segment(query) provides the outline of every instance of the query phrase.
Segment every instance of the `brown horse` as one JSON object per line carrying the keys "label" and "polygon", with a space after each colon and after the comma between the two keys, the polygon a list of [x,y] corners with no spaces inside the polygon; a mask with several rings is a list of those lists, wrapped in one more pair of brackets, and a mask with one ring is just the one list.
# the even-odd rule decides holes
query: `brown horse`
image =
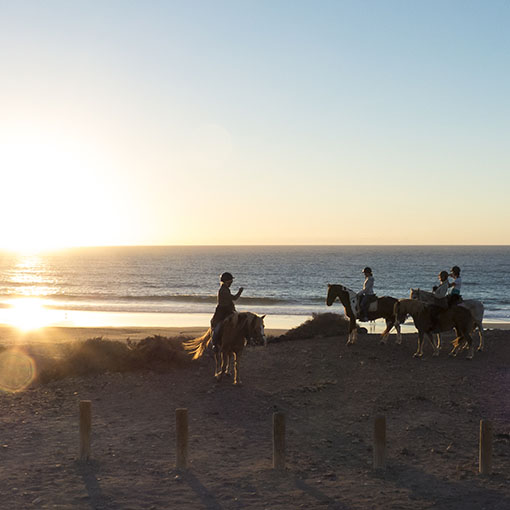
{"label": "brown horse", "polygon": [[[347,345],[354,344],[357,339],[357,332],[356,319],[359,318],[359,308],[358,297],[356,293],[348,288],[338,284],[328,284],[328,292],[326,302],[327,306],[331,306],[337,297],[344,307],[345,314],[350,320]],[[394,309],[394,305],[398,300],[392,297],[384,296],[377,299],[369,305],[368,314],[368,320],[374,320],[380,318],[384,318],[386,322],[386,328],[381,337],[381,343],[386,344],[391,330],[394,326],[397,332],[397,344],[400,344],[402,340],[399,322],[395,320]]]}
{"label": "brown horse", "polygon": [[[239,375],[239,360],[244,347],[248,341],[252,340],[256,343],[262,343],[267,347],[267,339],[265,335],[263,319],[265,315],[261,317],[251,312],[234,312],[223,321],[221,340],[221,344],[217,353],[215,353],[215,376],[218,383],[227,372],[232,355],[234,359],[234,385],[240,385],[241,381]],[[185,342],[183,347],[193,355],[193,359],[197,359],[203,355],[212,338],[211,330],[210,328],[203,336]]]}
{"label": "brown horse", "polygon": [[[453,346],[450,356],[455,356],[467,344],[469,351],[466,359],[473,359],[473,343],[470,334],[473,330],[474,322],[471,312],[466,308],[458,306],[454,306],[438,313],[438,328],[440,332],[445,332],[454,329],[458,337],[452,342]],[[409,314],[412,318],[415,326],[418,331],[418,346],[414,357],[423,357],[423,344],[424,336],[426,335],[434,351],[433,356],[439,356],[440,346],[433,342],[431,329],[432,325],[430,313],[430,307],[422,302],[414,299],[401,299],[395,304],[394,311],[396,319],[402,323]]]}
{"label": "brown horse", "polygon": [[[459,305],[469,309],[473,317],[475,331],[477,328],[479,335],[479,344],[478,351],[484,351],[483,319],[484,313],[484,306],[482,302],[478,300],[464,300],[459,303]],[[432,292],[430,292],[417,288],[418,289],[411,288],[409,297],[412,299],[417,299],[427,304],[435,304],[435,298]],[[438,346],[440,346],[440,336],[438,333],[437,338]]]}

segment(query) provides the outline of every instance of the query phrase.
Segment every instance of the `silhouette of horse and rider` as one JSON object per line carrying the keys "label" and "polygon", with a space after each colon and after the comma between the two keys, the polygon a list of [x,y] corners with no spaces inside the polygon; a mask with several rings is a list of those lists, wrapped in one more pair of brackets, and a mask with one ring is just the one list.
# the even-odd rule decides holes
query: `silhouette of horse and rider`
{"label": "silhouette of horse and rider", "polygon": [[[338,298],[344,308],[346,316],[349,320],[349,331],[347,345],[357,342],[357,321],[371,321],[382,318],[386,321],[386,327],[381,336],[381,343],[385,344],[393,327],[397,330],[397,345],[402,342],[401,330],[400,326],[408,316],[412,316],[415,327],[418,331],[418,346],[415,356],[422,357],[424,338],[427,337],[434,351],[434,355],[438,355],[441,344],[440,333],[454,329],[457,335],[451,354],[455,355],[464,347],[468,348],[468,359],[473,358],[473,343],[470,335],[477,328],[480,336],[479,352],[484,348],[482,323],[484,311],[483,303],[476,300],[463,300],[460,293],[462,284],[459,266],[453,266],[450,272],[442,271],[438,274],[439,281],[430,292],[419,289],[411,289],[410,299],[399,299],[389,296],[377,297],[374,291],[375,280],[372,269],[367,266],[362,271],[365,278],[362,289],[356,292],[340,284],[328,284],[326,303],[329,307]],[[244,289],[240,287],[235,295],[230,290],[234,278],[230,272],[223,272],[220,277],[220,287],[218,291],[217,304],[209,329],[200,337],[185,342],[184,347],[193,354],[194,360],[203,355],[208,345],[212,346],[215,359],[215,377],[219,382],[227,372],[232,358],[234,366],[234,384],[241,384],[239,373],[239,361],[245,345],[250,341],[267,345],[267,341],[264,330],[264,318],[250,312],[237,312],[234,303],[241,295]],[[437,342],[433,341],[432,334],[437,334]]]}

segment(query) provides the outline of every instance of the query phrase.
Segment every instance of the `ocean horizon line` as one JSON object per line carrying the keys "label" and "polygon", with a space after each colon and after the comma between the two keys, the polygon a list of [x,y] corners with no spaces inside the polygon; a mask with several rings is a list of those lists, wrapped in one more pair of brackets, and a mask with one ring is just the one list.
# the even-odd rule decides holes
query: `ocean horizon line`
{"label": "ocean horizon line", "polygon": [[5,247],[0,247],[0,252],[18,254],[28,253],[33,254],[40,254],[77,250],[98,249],[124,249],[128,248],[137,249],[145,248],[152,249],[177,248],[311,248],[315,247],[320,248],[387,248],[488,248],[509,248],[510,244],[400,244],[353,244],[349,243],[341,244],[328,243],[324,244],[317,243],[309,244],[305,243],[287,244],[254,244],[248,243],[246,244],[129,244],[107,245],[92,245],[64,246],[52,248],[34,249],[16,249]]}

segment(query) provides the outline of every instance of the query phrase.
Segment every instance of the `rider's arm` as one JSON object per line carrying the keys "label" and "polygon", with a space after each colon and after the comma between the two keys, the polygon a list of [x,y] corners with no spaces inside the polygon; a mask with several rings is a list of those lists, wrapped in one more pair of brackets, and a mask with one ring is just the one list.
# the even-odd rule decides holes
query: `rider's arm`
{"label": "rider's arm", "polygon": [[232,299],[235,300],[237,300],[241,295],[244,289],[242,288],[244,287],[240,287],[238,291],[235,295],[232,295]]}

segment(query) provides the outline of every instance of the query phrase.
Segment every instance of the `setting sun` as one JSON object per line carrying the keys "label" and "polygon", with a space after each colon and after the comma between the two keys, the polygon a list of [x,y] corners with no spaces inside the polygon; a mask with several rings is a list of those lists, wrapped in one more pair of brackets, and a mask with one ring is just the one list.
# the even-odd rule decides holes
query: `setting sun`
{"label": "setting sun", "polygon": [[116,201],[115,185],[111,179],[112,170],[108,166],[108,158],[98,150],[84,144],[79,144],[62,133],[46,134],[41,130],[31,134],[16,132],[9,134],[1,133],[0,150],[0,168],[4,169],[2,187],[9,191],[3,195],[0,211],[3,217],[1,247],[19,251],[37,251],[71,246],[93,244],[97,245],[111,244],[118,240],[116,236],[119,230],[116,226],[119,218],[121,207]]}

